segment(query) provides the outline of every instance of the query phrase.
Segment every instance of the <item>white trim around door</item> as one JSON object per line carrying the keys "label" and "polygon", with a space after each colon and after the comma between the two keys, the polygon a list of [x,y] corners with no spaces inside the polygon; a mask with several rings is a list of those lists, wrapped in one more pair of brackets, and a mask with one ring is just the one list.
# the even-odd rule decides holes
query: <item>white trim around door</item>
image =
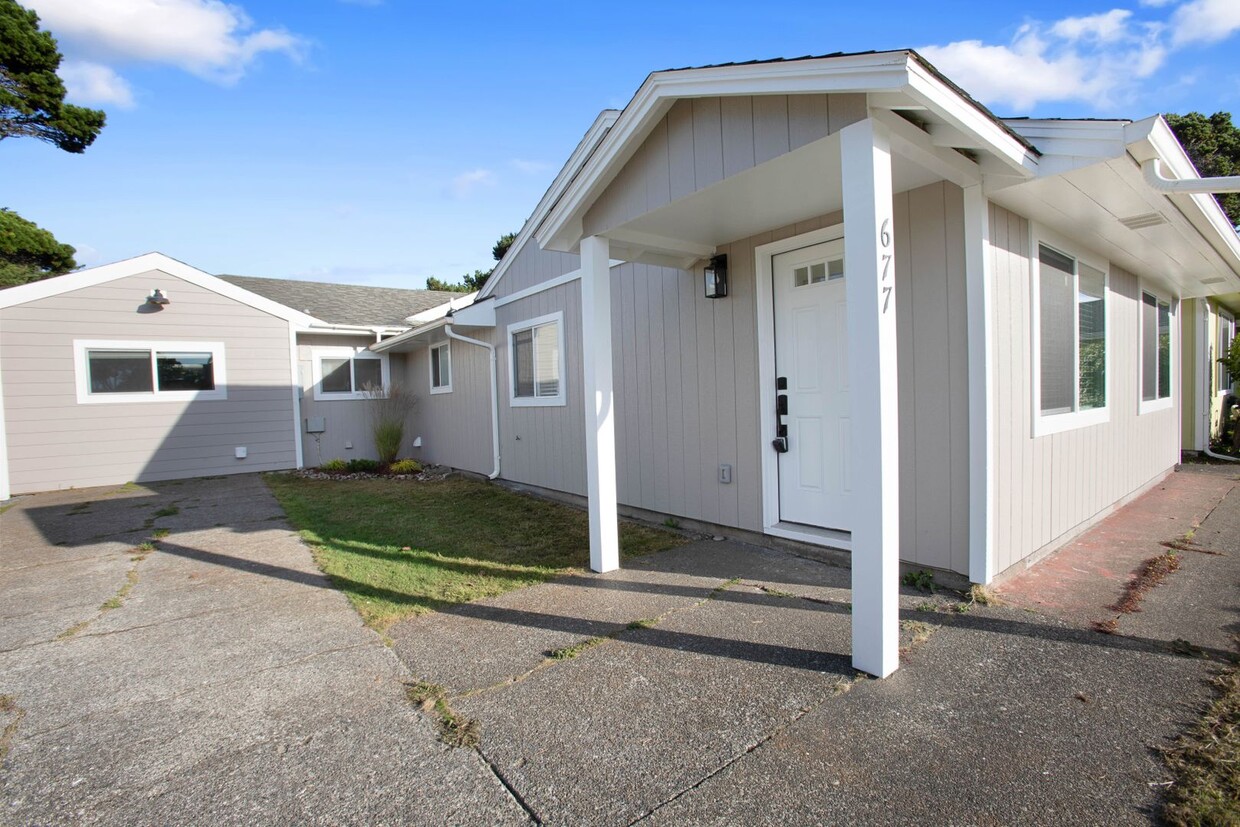
{"label": "white trim around door", "polygon": [[757,331],[759,353],[758,372],[760,413],[763,533],[847,551],[851,551],[851,534],[782,522],[780,518],[778,457],[772,445],[777,435],[775,410],[776,402],[776,386],[774,306],[772,261],[774,256],[802,248],[844,238],[844,224],[832,226],[758,246],[755,250]]}

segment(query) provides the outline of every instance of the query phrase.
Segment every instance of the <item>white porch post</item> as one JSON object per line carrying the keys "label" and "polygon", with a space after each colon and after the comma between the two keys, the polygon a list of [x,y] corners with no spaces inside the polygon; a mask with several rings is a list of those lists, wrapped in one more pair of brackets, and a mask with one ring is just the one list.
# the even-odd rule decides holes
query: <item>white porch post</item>
{"label": "white porch post", "polygon": [[590,567],[595,573],[619,569],[616,456],[615,448],[609,239],[593,236],[582,239],[580,246],[581,273],[582,331],[584,376],[586,453],[590,549]]}
{"label": "white porch post", "polygon": [[854,511],[852,537],[852,664],[859,670],[884,678],[899,666],[899,467],[896,329],[892,188],[890,146],[887,128],[870,117],[841,131],[842,184],[845,231],[846,290],[852,442],[851,464]]}
{"label": "white porch post", "polygon": [[967,308],[969,406],[969,538],[969,576],[974,583],[989,584],[995,575],[991,538],[993,522],[993,480],[991,472],[994,439],[993,430],[991,367],[992,362],[991,315],[992,311],[989,216],[989,203],[979,183],[964,189],[964,230]]}

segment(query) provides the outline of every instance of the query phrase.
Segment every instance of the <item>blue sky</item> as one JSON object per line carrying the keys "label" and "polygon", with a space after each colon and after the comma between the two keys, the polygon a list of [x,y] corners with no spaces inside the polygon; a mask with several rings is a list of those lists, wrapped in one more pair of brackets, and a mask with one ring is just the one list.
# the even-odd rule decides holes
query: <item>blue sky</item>
{"label": "blue sky", "polygon": [[1240,0],[1135,0],[1127,3],[1045,2],[1025,7],[970,2],[800,3],[622,3],[609,8],[582,2],[511,5],[410,3],[399,0],[301,0],[295,3],[203,0],[22,0],[60,40],[72,101],[106,109],[109,124],[95,144],[79,157],[29,139],[0,144],[0,201],[79,248],[79,264],[96,265],[156,249],[211,272],[416,287],[430,274],[449,279],[491,265],[490,248],[497,236],[519,227],[600,108],[622,107],[651,70],[755,58],[908,47],[920,48],[947,74],[1002,115],[1140,118],[1158,112],[1231,110],[1240,120]]}

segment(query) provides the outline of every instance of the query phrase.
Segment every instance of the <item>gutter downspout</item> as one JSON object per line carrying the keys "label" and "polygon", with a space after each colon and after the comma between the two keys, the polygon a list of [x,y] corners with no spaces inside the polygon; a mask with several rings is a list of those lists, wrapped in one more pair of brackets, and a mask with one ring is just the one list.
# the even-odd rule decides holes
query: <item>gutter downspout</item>
{"label": "gutter downspout", "polygon": [[1155,158],[1142,163],[1142,169],[1146,183],[1152,188],[1162,193],[1175,194],[1212,194],[1240,192],[1240,176],[1175,179],[1165,177],[1162,173],[1162,163],[1160,159]]}
{"label": "gutter downspout", "polygon": [[493,472],[487,476],[492,481],[500,476],[501,468],[501,460],[499,436],[498,391],[497,366],[497,358],[496,349],[494,345],[456,333],[449,322],[443,328],[447,336],[452,339],[488,349],[490,361],[492,437],[493,451]]}

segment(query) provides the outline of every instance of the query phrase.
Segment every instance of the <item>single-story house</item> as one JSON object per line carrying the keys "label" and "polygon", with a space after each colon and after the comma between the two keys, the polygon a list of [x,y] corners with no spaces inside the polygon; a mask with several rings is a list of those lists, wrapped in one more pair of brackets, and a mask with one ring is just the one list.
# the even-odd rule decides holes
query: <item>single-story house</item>
{"label": "single-story house", "polygon": [[1024,568],[1162,479],[1179,462],[1188,382],[1181,329],[1190,307],[1221,308],[1240,287],[1240,238],[1208,191],[1238,182],[1201,179],[1165,121],[998,119],[912,50],[675,69],[651,74],[622,111],[605,111],[593,122],[473,304],[371,346],[375,354],[404,354],[416,388],[428,389],[415,420],[423,457],[535,488],[585,497],[590,513],[591,568],[601,572],[618,567],[617,513],[619,506],[852,552],[854,664],[881,677],[898,666],[898,564],[954,571],[982,585]]}
{"label": "single-story house", "polygon": [[373,353],[368,346],[447,311],[461,294],[208,274],[165,255],[156,253],[0,291],[0,499],[26,492],[209,475],[294,468],[332,458],[375,457],[365,404],[367,385],[387,385],[393,372],[403,374],[404,357]]}

